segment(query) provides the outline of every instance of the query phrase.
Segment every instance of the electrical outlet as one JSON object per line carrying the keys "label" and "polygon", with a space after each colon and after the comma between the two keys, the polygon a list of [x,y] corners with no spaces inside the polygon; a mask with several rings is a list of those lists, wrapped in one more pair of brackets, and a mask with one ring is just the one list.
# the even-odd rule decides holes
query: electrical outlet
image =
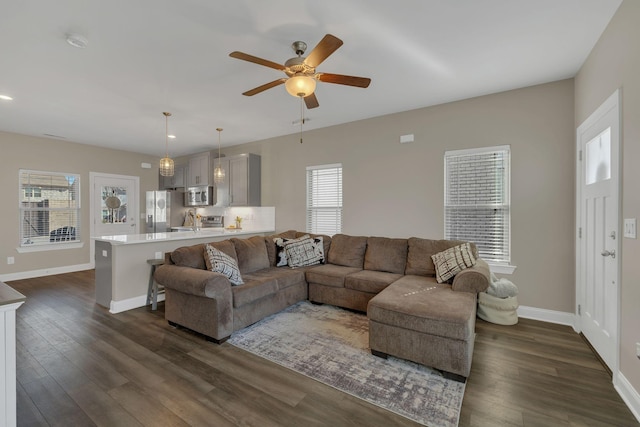
{"label": "electrical outlet", "polygon": [[162,259],[163,257],[163,256],[162,252],[155,252],[155,259]]}
{"label": "electrical outlet", "polygon": [[630,238],[635,239],[637,238],[636,229],[636,218],[625,218],[624,221],[624,231],[623,236],[626,238]]}
{"label": "electrical outlet", "polygon": [[7,257],[7,264],[11,265],[15,263],[15,258],[13,257]]}

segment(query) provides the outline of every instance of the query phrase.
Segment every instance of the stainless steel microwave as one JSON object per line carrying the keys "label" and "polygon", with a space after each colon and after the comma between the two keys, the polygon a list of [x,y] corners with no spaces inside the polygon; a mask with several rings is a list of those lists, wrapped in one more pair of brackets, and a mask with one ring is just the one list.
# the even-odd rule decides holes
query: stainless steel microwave
{"label": "stainless steel microwave", "polygon": [[199,187],[191,187],[187,188],[184,194],[185,197],[184,202],[184,207],[208,206],[213,204],[213,187],[209,186],[201,186]]}

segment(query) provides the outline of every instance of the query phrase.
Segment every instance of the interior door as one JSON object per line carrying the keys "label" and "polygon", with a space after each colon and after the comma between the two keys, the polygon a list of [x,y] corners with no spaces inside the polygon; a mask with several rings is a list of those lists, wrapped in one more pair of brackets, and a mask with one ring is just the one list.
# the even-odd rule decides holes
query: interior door
{"label": "interior door", "polygon": [[579,209],[577,209],[579,223],[577,269],[577,294],[579,322],[583,333],[603,360],[614,373],[617,369],[618,339],[620,234],[619,236],[619,123],[618,94],[617,90],[597,111],[578,128],[577,138],[580,162],[577,171],[577,180]]}

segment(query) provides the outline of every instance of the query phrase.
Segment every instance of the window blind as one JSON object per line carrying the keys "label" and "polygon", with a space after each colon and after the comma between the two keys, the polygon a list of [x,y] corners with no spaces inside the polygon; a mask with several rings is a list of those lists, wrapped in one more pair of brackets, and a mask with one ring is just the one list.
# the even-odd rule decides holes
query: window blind
{"label": "window blind", "polygon": [[449,151],[445,153],[445,238],[473,242],[477,245],[480,257],[489,262],[510,263],[510,153],[508,145],[475,150],[465,150]]}
{"label": "window blind", "polygon": [[20,246],[38,245],[80,240],[80,175],[72,174],[19,170],[19,208],[21,221],[20,230]]}
{"label": "window blind", "polygon": [[311,166],[307,168],[307,227],[307,232],[321,234],[333,235],[341,232],[342,228],[342,164],[332,164],[334,165]]}

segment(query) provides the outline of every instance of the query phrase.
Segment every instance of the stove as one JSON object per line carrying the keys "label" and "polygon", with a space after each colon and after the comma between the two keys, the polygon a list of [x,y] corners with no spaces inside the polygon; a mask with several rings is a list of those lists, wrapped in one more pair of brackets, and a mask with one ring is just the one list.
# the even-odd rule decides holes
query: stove
{"label": "stove", "polygon": [[202,216],[201,220],[202,228],[223,228],[224,226],[224,216],[222,215],[212,215],[208,216]]}

